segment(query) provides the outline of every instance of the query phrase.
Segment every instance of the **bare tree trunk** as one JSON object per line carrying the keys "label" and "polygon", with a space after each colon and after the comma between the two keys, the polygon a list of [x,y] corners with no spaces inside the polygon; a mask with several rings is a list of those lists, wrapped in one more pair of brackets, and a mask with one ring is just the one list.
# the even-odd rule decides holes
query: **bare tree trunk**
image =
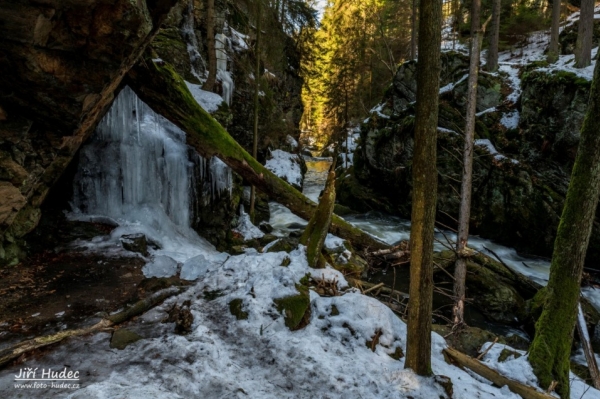
{"label": "bare tree trunk", "polygon": [[335,190],[335,159],[328,176],[324,191],[320,198],[317,208],[313,216],[310,220],[303,234],[300,239],[300,243],[306,246],[306,253],[309,266],[315,268],[321,268],[325,267],[325,262],[322,253],[323,246],[328,233],[335,204],[336,191]]}
{"label": "bare tree trunk", "polygon": [[215,34],[215,11],[214,0],[207,0],[207,32],[208,54],[208,71],[209,73],[206,82],[203,84],[202,89],[208,91],[213,91],[216,80],[217,59],[216,55]]}
{"label": "bare tree trunk", "polygon": [[546,299],[542,313],[536,324],[535,336],[530,347],[529,360],[541,386],[546,388],[553,380],[558,382],[557,391],[562,398],[569,398],[569,375],[570,365],[569,361],[574,328],[577,315],[577,308],[580,296],[580,285],[585,257],[593,224],[600,188],[600,119],[596,116],[600,115],[600,62],[596,64],[587,112],[581,130],[579,147],[572,173],[567,195],[555,241],[548,284],[546,288]]}
{"label": "bare tree trunk", "polygon": [[579,22],[578,33],[575,50],[575,67],[582,68],[589,66],[591,63],[591,55],[593,36],[594,10],[595,0],[581,0],[581,5]]}
{"label": "bare tree trunk", "polygon": [[486,68],[487,71],[494,72],[498,69],[498,61],[499,39],[500,22],[501,6],[501,0],[492,0],[492,12],[490,32],[489,39],[490,37],[490,42],[488,51],[487,55]]}
{"label": "bare tree trunk", "polygon": [[[255,80],[254,103],[253,146],[252,156],[256,159],[257,158],[258,138],[258,127],[259,105],[260,59],[261,20],[261,0],[257,0],[257,10],[256,33],[255,55],[256,59],[255,64],[255,70],[254,74]],[[251,185],[250,208],[249,212],[251,220],[254,221],[256,190],[255,186]]]}
{"label": "bare tree trunk", "polygon": [[418,11],[418,0],[413,0],[412,4],[411,21],[411,31],[410,54],[410,58],[414,60],[417,56],[417,31],[418,27],[417,23]]}
{"label": "bare tree trunk", "polygon": [[441,34],[442,20],[442,2],[437,0],[420,0],[419,40],[416,111],[413,165],[412,222],[410,239],[411,259],[407,348],[405,367],[410,368],[419,375],[431,375],[431,328],[433,281],[433,245],[437,190],[436,146],[437,136],[439,91]]}
{"label": "bare tree trunk", "polygon": [[551,35],[549,48],[547,56],[547,62],[555,62],[558,58],[560,52],[559,47],[559,29],[561,9],[561,0],[553,0],[552,11]]}
{"label": "bare tree trunk", "polygon": [[465,136],[463,156],[463,173],[461,187],[461,201],[460,205],[456,246],[458,256],[456,261],[454,286],[455,304],[453,310],[453,322],[455,328],[464,325],[464,313],[466,266],[467,257],[465,253],[465,249],[468,239],[471,201],[474,136],[475,127],[479,61],[480,61],[480,47],[482,32],[480,24],[480,16],[481,0],[473,0],[471,14],[471,33],[470,64],[468,84]]}

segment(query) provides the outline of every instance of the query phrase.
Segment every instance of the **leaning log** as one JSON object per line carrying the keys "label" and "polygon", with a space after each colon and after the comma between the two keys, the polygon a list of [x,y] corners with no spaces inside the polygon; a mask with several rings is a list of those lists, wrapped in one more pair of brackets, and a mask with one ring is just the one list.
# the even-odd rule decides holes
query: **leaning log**
{"label": "leaning log", "polygon": [[510,379],[502,375],[496,371],[490,368],[479,361],[452,348],[449,347],[444,349],[444,353],[459,365],[467,368],[498,386],[506,386],[513,392],[525,399],[554,399],[556,398],[546,393],[541,392],[531,387]]}
{"label": "leaning log", "polygon": [[111,328],[145,312],[161,303],[168,298],[181,292],[176,288],[171,288],[160,291],[145,299],[139,301],[128,309],[104,318],[97,323],[89,327],[78,329],[62,331],[56,334],[38,337],[29,340],[23,341],[0,351],[0,368],[4,366],[11,361],[25,354],[34,350],[58,343],[69,337],[80,336],[105,330]]}
{"label": "leaning log", "polygon": [[[216,120],[198,105],[189,91],[184,81],[169,64],[159,60],[153,61],[151,53],[147,51],[142,61],[129,71],[127,83],[146,104],[156,112],[169,120],[185,132],[187,144],[194,148],[201,156],[208,158],[216,156],[247,181],[266,194],[273,200],[287,207],[295,214],[309,221],[316,209],[316,204],[263,166],[238,144]],[[329,231],[334,234],[351,242],[356,248],[376,250],[389,246],[348,223],[334,214]]]}
{"label": "leaning log", "polygon": [[307,247],[307,258],[309,266],[314,268],[319,267],[325,267],[324,259],[321,252],[331,223],[335,201],[335,172],[330,170],[327,180],[325,188],[316,210],[310,220],[299,242]]}

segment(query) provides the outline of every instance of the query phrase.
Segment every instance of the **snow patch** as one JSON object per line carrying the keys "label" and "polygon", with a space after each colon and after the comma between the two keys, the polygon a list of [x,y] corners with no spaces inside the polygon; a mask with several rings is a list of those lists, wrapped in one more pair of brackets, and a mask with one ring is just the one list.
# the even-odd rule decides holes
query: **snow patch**
{"label": "snow patch", "polygon": [[265,167],[279,177],[291,184],[301,188],[303,179],[300,164],[301,161],[298,155],[289,153],[278,149],[271,151],[272,158],[266,161]]}
{"label": "snow patch", "polygon": [[201,89],[201,86],[185,81],[186,84],[190,92],[196,101],[203,109],[209,113],[213,113],[217,111],[219,107],[223,102],[223,98],[219,95],[215,93],[207,91]]}

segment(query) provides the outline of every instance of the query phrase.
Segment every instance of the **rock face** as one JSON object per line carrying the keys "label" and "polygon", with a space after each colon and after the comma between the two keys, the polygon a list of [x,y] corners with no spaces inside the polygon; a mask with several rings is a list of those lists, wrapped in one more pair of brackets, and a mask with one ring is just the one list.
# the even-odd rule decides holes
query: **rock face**
{"label": "rock face", "polygon": [[89,136],[109,105],[124,75],[152,39],[175,0],[117,0],[109,2],[97,0],[80,1],[52,0],[42,2],[1,0],[0,5],[0,107],[0,217],[0,265],[15,263],[19,254],[21,238],[36,226],[41,214],[39,208],[50,188],[61,175],[83,141]]}
{"label": "rock face", "polygon": [[[505,76],[482,72],[479,79],[476,136],[474,171],[473,200],[471,214],[471,232],[493,239],[527,253],[550,256],[569,181],[591,83],[568,72],[549,73],[539,69],[534,65],[522,71],[522,94],[516,104],[504,99],[512,91]],[[411,210],[413,131],[414,117],[415,63],[411,61],[400,66],[393,84],[386,94],[383,105],[376,109],[361,130],[361,145],[356,149],[354,166],[350,173],[344,173],[338,183],[338,200],[356,211],[381,210],[409,219]],[[445,53],[442,59],[442,69],[438,142],[438,220],[452,227],[458,217],[460,184],[462,173],[462,136],[466,89],[467,57],[454,53]],[[600,260],[600,236],[596,226],[588,252],[588,259]]]}

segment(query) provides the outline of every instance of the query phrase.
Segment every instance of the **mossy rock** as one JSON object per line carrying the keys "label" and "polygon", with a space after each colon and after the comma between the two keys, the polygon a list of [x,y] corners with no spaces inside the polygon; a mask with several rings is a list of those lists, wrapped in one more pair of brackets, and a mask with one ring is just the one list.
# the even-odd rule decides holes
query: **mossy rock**
{"label": "mossy rock", "polygon": [[505,362],[512,356],[516,359],[521,357],[522,355],[519,353],[515,351],[510,350],[506,348],[504,348],[501,352],[498,358],[499,363],[500,362]]}
{"label": "mossy rock", "polygon": [[285,252],[289,253],[296,249],[298,245],[298,239],[291,237],[280,238],[276,243],[266,251],[272,253],[281,252]]}
{"label": "mossy rock", "polygon": [[396,347],[393,353],[389,354],[390,357],[396,360],[399,360],[403,358],[404,357],[404,353],[401,347],[399,346],[397,347]]}
{"label": "mossy rock", "polygon": [[284,267],[288,267],[291,263],[291,259],[287,256],[286,255],[282,261],[280,266]]}
{"label": "mossy rock", "polygon": [[278,237],[272,234],[266,234],[261,238],[259,240],[260,246],[264,246],[263,247],[274,241],[278,239]]}
{"label": "mossy rock", "polygon": [[208,301],[211,301],[220,297],[224,295],[224,292],[221,290],[205,290],[203,293],[203,298]]}
{"label": "mossy rock", "polygon": [[200,84],[200,82],[191,72],[191,64],[186,44],[178,28],[174,27],[169,27],[165,29],[161,29],[153,41],[151,45],[161,59],[173,65],[176,71],[188,81],[195,84]]}
{"label": "mossy rock", "polygon": [[298,285],[297,287],[299,294],[277,299],[274,300],[278,311],[284,315],[285,325],[292,331],[300,329],[308,325],[310,318],[310,298],[307,286]]}
{"label": "mossy rock", "polygon": [[121,350],[125,349],[129,345],[144,338],[136,333],[124,328],[120,328],[122,329],[115,330],[112,335],[110,343],[110,348],[115,348]]}
{"label": "mossy rock", "polygon": [[244,320],[248,319],[248,313],[243,310],[243,299],[239,298],[236,298],[229,302],[229,309],[231,314],[235,316],[237,320]]}
{"label": "mossy rock", "polygon": [[497,335],[485,330],[475,327],[468,326],[458,334],[452,334],[451,326],[434,324],[432,326],[433,331],[443,336],[448,336],[447,341],[452,347],[470,356],[475,357],[477,356],[482,345],[488,342],[494,341]]}
{"label": "mossy rock", "polygon": [[468,296],[473,297],[477,306],[487,318],[493,321],[509,324],[515,323],[516,320],[522,320],[525,316],[525,300],[510,283],[510,282],[501,278],[497,274],[486,268],[472,261],[467,261],[467,272],[466,284],[468,288]]}

